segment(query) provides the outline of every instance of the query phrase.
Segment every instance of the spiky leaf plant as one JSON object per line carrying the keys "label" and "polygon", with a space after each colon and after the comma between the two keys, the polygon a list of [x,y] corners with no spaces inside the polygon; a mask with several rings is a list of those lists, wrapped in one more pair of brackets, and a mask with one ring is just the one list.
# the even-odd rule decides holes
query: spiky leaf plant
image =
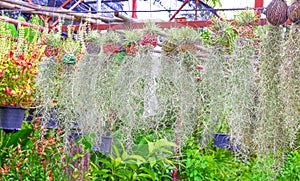
{"label": "spiky leaf plant", "polygon": [[220,46],[220,45],[226,48],[228,52],[232,52],[234,41],[237,35],[237,33],[234,27],[228,22],[223,20],[217,19],[212,19],[212,24],[208,29],[210,30],[206,33],[208,34],[208,39],[207,43],[210,45],[215,46],[215,45]]}
{"label": "spiky leaf plant", "polygon": [[123,34],[122,44],[122,48],[125,49],[126,53],[129,54],[135,54],[138,48],[138,45],[140,41],[142,36],[141,32],[135,29],[130,29],[122,32]]}
{"label": "spiky leaf plant", "polygon": [[103,46],[103,52],[106,53],[111,54],[118,53],[120,49],[120,44],[121,40],[120,35],[118,32],[113,31],[109,31],[105,33],[105,44]]}
{"label": "spiky leaf plant", "polygon": [[52,32],[48,34],[46,39],[46,43],[47,47],[46,45],[44,52],[47,57],[56,56],[59,54],[59,49],[61,45],[62,39],[61,35],[57,33]]}
{"label": "spiky leaf plant", "polygon": [[257,18],[256,11],[250,10],[245,10],[241,11],[235,15],[235,19],[239,24],[239,26],[238,31],[237,29],[239,35],[244,37],[250,39],[254,37],[254,23]]}
{"label": "spiky leaf plant", "polygon": [[153,48],[157,46],[158,40],[158,36],[161,31],[161,30],[155,23],[155,22],[148,20],[150,21],[145,22],[145,25],[143,29],[143,35],[140,44],[145,47],[148,47]]}

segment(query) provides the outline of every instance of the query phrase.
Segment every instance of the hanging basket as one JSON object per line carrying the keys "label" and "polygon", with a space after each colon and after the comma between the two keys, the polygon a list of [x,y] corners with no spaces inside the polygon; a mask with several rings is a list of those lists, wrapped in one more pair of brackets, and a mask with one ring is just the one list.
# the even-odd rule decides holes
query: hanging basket
{"label": "hanging basket", "polygon": [[0,125],[3,130],[21,130],[22,124],[25,117],[25,108],[14,106],[0,106]]}

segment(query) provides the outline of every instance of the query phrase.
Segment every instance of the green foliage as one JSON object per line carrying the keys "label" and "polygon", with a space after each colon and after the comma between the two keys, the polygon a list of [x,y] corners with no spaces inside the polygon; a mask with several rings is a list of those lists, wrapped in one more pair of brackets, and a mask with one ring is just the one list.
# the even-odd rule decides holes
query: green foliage
{"label": "green foliage", "polygon": [[172,180],[170,170],[174,169],[172,161],[168,158],[172,153],[168,148],[176,146],[175,144],[166,140],[162,139],[155,142],[148,141],[146,145],[140,145],[136,147],[136,154],[128,154],[122,145],[114,145],[114,149],[113,154],[107,156],[97,153],[98,154],[91,157],[93,157],[90,169],[90,175],[91,180],[152,180],[156,181],[165,180]]}
{"label": "green foliage", "polygon": [[241,11],[235,14],[234,17],[235,21],[241,24],[242,25],[246,25],[251,24],[256,20],[258,19],[256,13],[256,11],[254,10],[245,10]]}
{"label": "green foliage", "polygon": [[300,180],[300,153],[296,150],[297,151],[292,151],[288,156],[287,160],[285,162],[284,166],[281,171],[277,178],[277,180],[283,180],[281,181],[292,180]]}
{"label": "green foliage", "polygon": [[[23,27],[20,29],[19,27],[19,31],[23,31],[24,31],[24,38],[26,39],[23,39],[27,42],[37,42],[38,38],[40,37],[42,33],[38,30],[31,28],[27,27]],[[29,23],[40,26],[43,26],[43,23],[40,18],[36,15],[29,21]],[[19,15],[18,20],[22,22],[26,22],[25,18],[21,16],[20,17]],[[23,33],[23,32],[20,32],[22,33]]]}
{"label": "green foliage", "polygon": [[61,45],[62,39],[61,35],[57,33],[52,32],[48,35],[47,40],[47,45],[51,46],[52,47],[57,48]]}
{"label": "green foliage", "polygon": [[217,5],[221,7],[222,7],[221,0],[205,0],[204,2],[213,7],[216,7]]}
{"label": "green foliage", "polygon": [[196,144],[194,138],[187,143],[188,146],[184,148],[183,155],[182,159],[179,161],[180,165],[180,169],[179,171],[181,180],[193,180],[197,181],[206,180],[237,180],[241,179],[241,178],[244,173],[246,166],[246,164],[240,161],[236,160],[234,154],[226,149],[214,148],[215,149],[209,148],[201,148]]}

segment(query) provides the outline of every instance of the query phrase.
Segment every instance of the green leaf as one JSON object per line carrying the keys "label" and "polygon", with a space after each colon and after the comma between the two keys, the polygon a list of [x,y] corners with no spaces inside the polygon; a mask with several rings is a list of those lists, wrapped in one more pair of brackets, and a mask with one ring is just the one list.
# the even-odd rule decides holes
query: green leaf
{"label": "green leaf", "polygon": [[86,155],[84,154],[75,154],[72,158],[72,160],[73,162],[77,160],[78,158],[82,158]]}
{"label": "green leaf", "polygon": [[[142,156],[138,155],[128,155],[125,159],[124,161],[126,162],[131,161],[133,161],[134,164],[136,162],[138,165],[142,163],[146,163],[146,161]],[[135,160],[130,160],[133,159]]]}

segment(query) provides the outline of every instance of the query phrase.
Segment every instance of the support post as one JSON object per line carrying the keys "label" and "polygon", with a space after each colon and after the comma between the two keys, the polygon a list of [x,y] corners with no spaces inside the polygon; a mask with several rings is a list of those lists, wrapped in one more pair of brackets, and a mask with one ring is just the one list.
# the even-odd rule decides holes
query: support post
{"label": "support post", "polygon": [[132,0],[132,18],[137,18],[136,12],[137,8],[137,0]]}
{"label": "support post", "polygon": [[[255,3],[254,8],[263,8],[264,6],[264,0],[255,0]],[[258,18],[260,18],[261,14],[261,10],[257,10],[256,13]]]}

